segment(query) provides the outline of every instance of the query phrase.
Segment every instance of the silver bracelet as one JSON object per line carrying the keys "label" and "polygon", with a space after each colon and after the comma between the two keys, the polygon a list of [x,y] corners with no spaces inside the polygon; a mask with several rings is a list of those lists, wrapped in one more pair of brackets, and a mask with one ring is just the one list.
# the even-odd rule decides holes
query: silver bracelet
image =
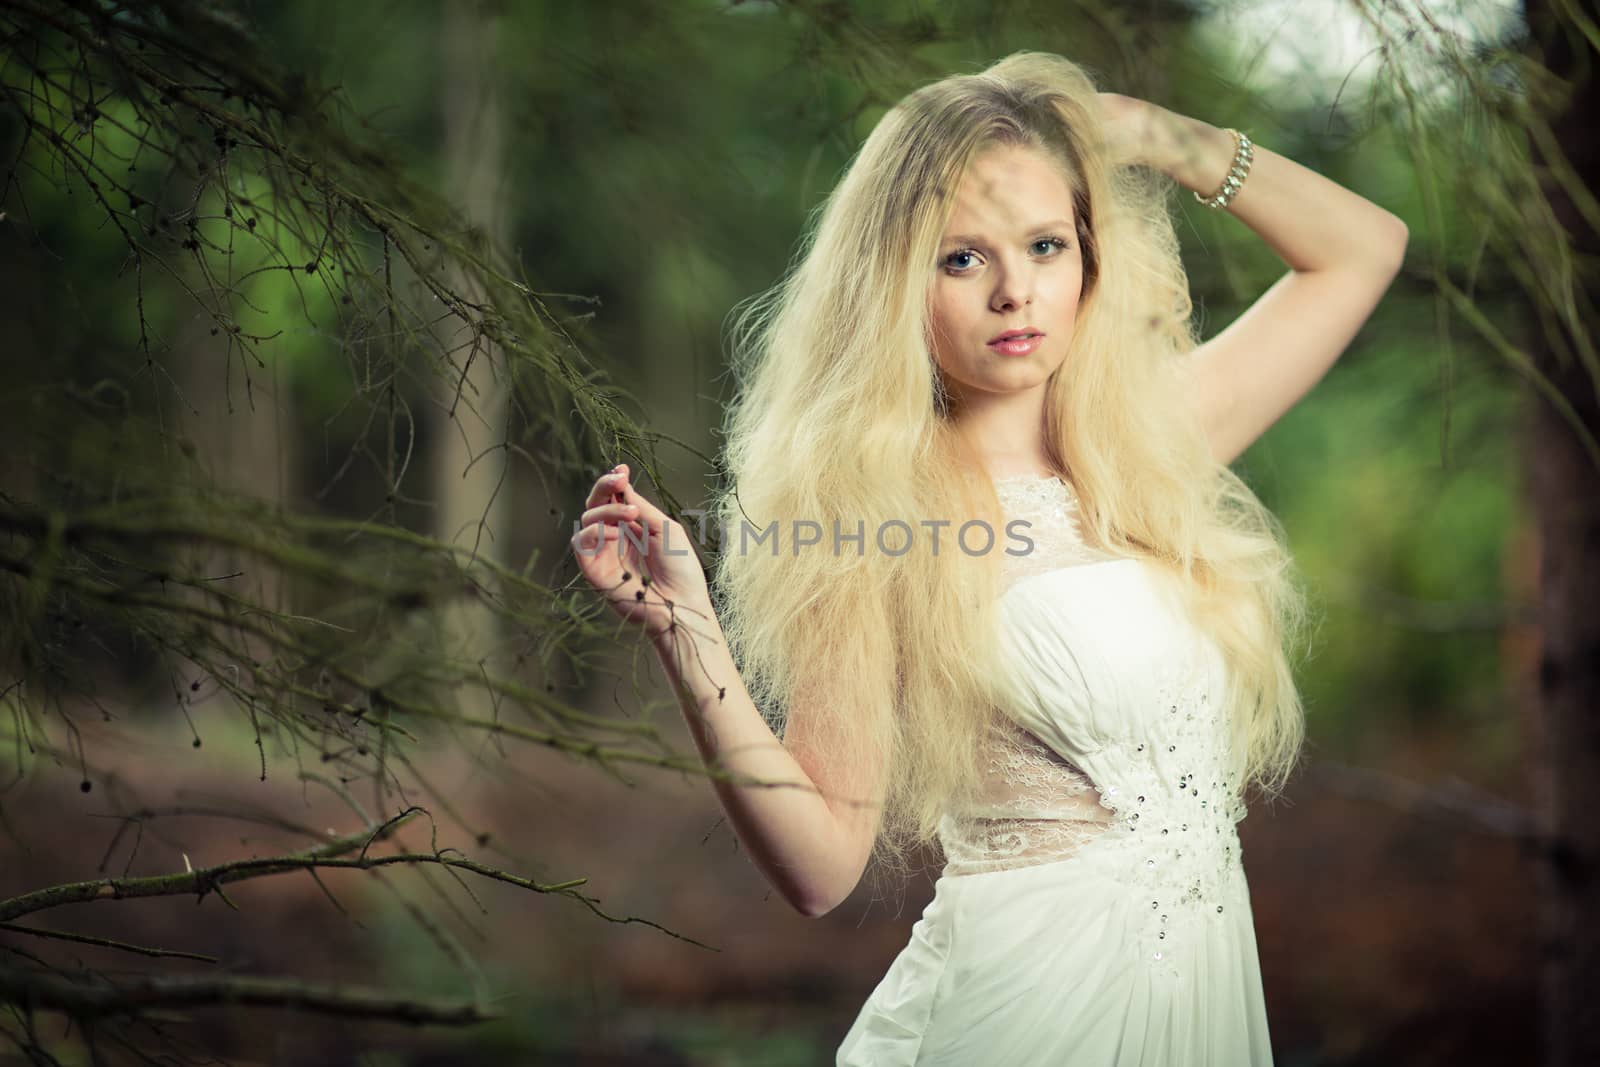
{"label": "silver bracelet", "polygon": [[1213,210],[1218,210],[1226,208],[1242,186],[1250,171],[1253,155],[1253,145],[1247,135],[1229,127],[1226,131],[1235,138],[1236,148],[1231,168],[1217,192],[1210,197],[1202,197],[1198,192],[1194,192],[1195,200]]}

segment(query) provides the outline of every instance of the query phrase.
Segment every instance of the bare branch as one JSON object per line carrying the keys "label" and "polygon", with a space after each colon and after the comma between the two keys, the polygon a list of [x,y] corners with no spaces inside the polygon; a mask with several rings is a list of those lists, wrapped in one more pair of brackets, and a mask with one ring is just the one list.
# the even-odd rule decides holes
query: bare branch
{"label": "bare branch", "polygon": [[40,937],[120,950],[153,957],[183,958],[210,963],[219,962],[217,957],[178,950],[157,949],[103,938],[25,926],[8,922],[0,922],[0,930]]}
{"label": "bare branch", "polygon": [[1314,764],[1310,776],[1318,784],[1347,796],[1380,804],[1401,812],[1445,819],[1481,831],[1532,841],[1542,840],[1544,835],[1535,814],[1454,776],[1434,785],[1424,785],[1384,771],[1319,760]]}
{"label": "bare branch", "polygon": [[400,998],[379,991],[323,986],[283,979],[248,977],[147,977],[115,984],[100,978],[89,982],[77,982],[0,967],[0,1000],[58,1011],[80,1018],[130,1014],[163,1009],[215,1006],[243,1006],[290,1009],[357,1019],[380,1019],[414,1024],[469,1025],[498,1017],[475,1004],[438,1002]]}

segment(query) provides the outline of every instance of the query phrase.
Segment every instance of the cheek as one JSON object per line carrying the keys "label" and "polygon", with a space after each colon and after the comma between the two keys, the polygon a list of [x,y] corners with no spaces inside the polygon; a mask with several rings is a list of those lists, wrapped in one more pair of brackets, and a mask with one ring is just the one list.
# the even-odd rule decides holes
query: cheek
{"label": "cheek", "polygon": [[1052,273],[1045,284],[1045,291],[1048,295],[1051,305],[1063,311],[1067,311],[1076,307],[1080,301],[1083,281],[1082,269],[1068,269],[1058,272]]}

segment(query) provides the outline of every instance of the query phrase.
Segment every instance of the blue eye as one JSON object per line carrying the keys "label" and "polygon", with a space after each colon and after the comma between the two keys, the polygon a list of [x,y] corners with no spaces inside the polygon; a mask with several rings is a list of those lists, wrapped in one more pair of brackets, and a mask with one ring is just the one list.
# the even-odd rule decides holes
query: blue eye
{"label": "blue eye", "polygon": [[[975,259],[977,252],[972,249],[959,249],[944,257],[940,265],[950,274],[961,274],[970,272],[972,265],[963,261]],[[1058,237],[1049,236],[1037,239],[1030,244],[1030,251],[1039,256],[1049,258],[1065,250],[1069,247],[1066,241]]]}

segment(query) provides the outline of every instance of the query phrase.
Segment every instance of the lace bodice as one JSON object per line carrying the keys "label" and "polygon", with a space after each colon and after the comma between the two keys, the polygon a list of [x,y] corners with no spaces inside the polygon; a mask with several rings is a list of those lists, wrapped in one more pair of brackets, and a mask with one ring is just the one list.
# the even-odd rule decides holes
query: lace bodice
{"label": "lace bodice", "polygon": [[[1005,590],[1024,578],[1061,568],[1110,560],[1118,557],[1090,545],[1084,536],[1077,498],[1072,489],[1060,479],[1051,476],[1021,475],[994,479],[994,485],[1003,512],[1007,531],[1031,542],[1031,548],[1017,538],[1008,538],[1001,559],[1001,589]],[[1025,528],[1011,525],[1019,520],[1028,524]]]}
{"label": "lace bodice", "polygon": [[943,819],[940,836],[946,859],[944,874],[954,876],[1026,866],[1072,855],[1080,846],[1108,828],[1113,813],[1101,805],[1099,792],[1086,775],[1026,730],[1003,720],[991,725],[984,754],[986,771],[983,806]]}
{"label": "lace bodice", "polygon": [[994,481],[1006,520],[1028,519],[1033,552],[1003,559],[1000,610],[1007,661],[1007,705],[987,736],[982,804],[946,815],[939,827],[948,876],[960,876],[1030,866],[1081,855],[1095,870],[1147,893],[1152,906],[1144,936],[1150,960],[1172,962],[1167,933],[1179,924],[1219,918],[1223,888],[1240,867],[1235,823],[1244,816],[1237,763],[1221,701],[1226,677],[1220,651],[1188,618],[1140,560],[1114,556],[1085,542],[1072,489],[1059,479],[1031,476]]}

